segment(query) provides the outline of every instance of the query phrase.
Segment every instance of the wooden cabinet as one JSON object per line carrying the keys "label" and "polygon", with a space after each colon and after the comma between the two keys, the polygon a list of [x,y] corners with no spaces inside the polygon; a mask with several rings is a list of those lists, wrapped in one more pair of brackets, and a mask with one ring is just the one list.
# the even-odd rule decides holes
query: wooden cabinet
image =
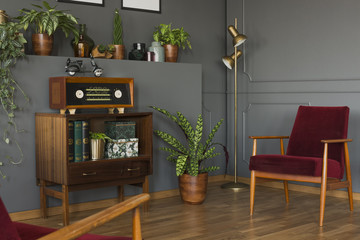
{"label": "wooden cabinet", "polygon": [[[43,217],[47,217],[46,196],[62,199],[63,215],[64,226],[69,224],[69,215],[68,192],[102,187],[111,186],[117,186],[119,200],[123,201],[123,186],[126,184],[131,184],[143,187],[143,192],[148,192],[148,181],[147,176],[152,174],[152,113],[148,113],[103,114],[79,114],[69,115],[50,113],[36,113],[35,118],[36,130],[35,134],[36,142],[36,173],[37,179],[40,185],[40,191],[41,209]],[[112,159],[102,159],[94,161],[76,162],[68,162],[68,155],[69,151],[68,142],[69,137],[68,122],[77,120],[85,120],[89,122],[89,129],[93,132],[104,132],[105,121],[132,121],[136,123],[136,136],[139,140],[139,153],[137,157]],[[57,184],[62,185],[61,192],[47,186]]]}

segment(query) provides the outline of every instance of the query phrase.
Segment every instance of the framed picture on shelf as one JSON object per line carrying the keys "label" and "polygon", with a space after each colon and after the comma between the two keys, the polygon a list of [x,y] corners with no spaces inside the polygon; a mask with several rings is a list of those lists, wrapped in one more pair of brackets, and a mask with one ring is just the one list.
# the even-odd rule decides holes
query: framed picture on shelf
{"label": "framed picture on shelf", "polygon": [[121,3],[121,8],[123,9],[132,10],[143,11],[148,12],[161,13],[161,0],[122,0]]}
{"label": "framed picture on shelf", "polygon": [[82,4],[98,6],[104,6],[104,0],[57,0],[58,2],[71,3]]}

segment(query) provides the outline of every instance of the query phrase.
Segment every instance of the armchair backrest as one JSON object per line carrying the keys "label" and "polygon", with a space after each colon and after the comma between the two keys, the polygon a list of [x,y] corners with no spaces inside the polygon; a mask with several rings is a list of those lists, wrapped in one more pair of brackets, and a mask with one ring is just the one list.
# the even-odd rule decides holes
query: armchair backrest
{"label": "armchair backrest", "polygon": [[[349,108],[345,106],[343,107],[324,107],[300,106],[298,110],[294,125],[290,136],[286,155],[301,156],[318,157],[322,158],[323,155],[324,145],[320,140],[331,139],[347,139]],[[328,158],[329,158],[339,161],[340,163],[342,174],[344,171],[344,153],[343,144],[333,144],[329,147]]]}
{"label": "armchair backrest", "polygon": [[0,240],[20,240],[17,230],[13,224],[1,198],[0,196]]}

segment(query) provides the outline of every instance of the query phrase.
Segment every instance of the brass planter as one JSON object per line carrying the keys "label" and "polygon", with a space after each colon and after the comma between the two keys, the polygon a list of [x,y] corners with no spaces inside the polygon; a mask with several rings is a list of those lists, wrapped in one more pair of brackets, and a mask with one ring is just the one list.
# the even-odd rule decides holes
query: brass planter
{"label": "brass planter", "polygon": [[206,197],[207,189],[208,177],[208,173],[203,173],[196,176],[191,176],[187,174],[182,174],[184,175],[179,176],[179,187],[181,198],[185,203],[190,204],[197,205],[203,203]]}
{"label": "brass planter", "polygon": [[91,159],[94,160],[103,159],[104,157],[105,141],[101,139],[91,139]]}

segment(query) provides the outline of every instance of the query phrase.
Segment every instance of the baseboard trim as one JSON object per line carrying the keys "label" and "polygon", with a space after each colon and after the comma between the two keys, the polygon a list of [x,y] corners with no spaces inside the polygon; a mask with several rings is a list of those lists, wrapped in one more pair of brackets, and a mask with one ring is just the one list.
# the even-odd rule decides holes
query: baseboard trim
{"label": "baseboard trim", "polygon": [[[114,199],[109,199],[89,202],[74,204],[69,205],[69,213],[75,212],[109,207],[117,203],[117,198],[112,198]],[[13,221],[19,221],[36,218],[41,218],[41,213],[39,208],[34,210],[24,211],[20,212],[10,213],[10,216]],[[320,194],[320,189],[317,187],[306,186],[302,185],[289,183],[289,191],[297,191],[307,193],[316,194]],[[178,189],[172,189],[168,190],[150,193],[152,200],[161,199],[180,195]],[[234,177],[229,175],[219,175],[215,176],[209,176],[209,182],[234,181]],[[331,196],[341,198],[347,198],[347,192],[339,190],[327,191],[327,196]],[[270,187],[279,189],[283,189],[283,182],[263,182],[262,183],[258,183],[258,185]],[[62,214],[62,210],[61,205],[57,207],[48,208],[48,215],[51,216],[58,215]],[[243,177],[238,177],[236,181],[249,184],[251,179]],[[360,193],[353,193],[353,200],[360,200]],[[131,197],[130,195],[125,198]]]}

